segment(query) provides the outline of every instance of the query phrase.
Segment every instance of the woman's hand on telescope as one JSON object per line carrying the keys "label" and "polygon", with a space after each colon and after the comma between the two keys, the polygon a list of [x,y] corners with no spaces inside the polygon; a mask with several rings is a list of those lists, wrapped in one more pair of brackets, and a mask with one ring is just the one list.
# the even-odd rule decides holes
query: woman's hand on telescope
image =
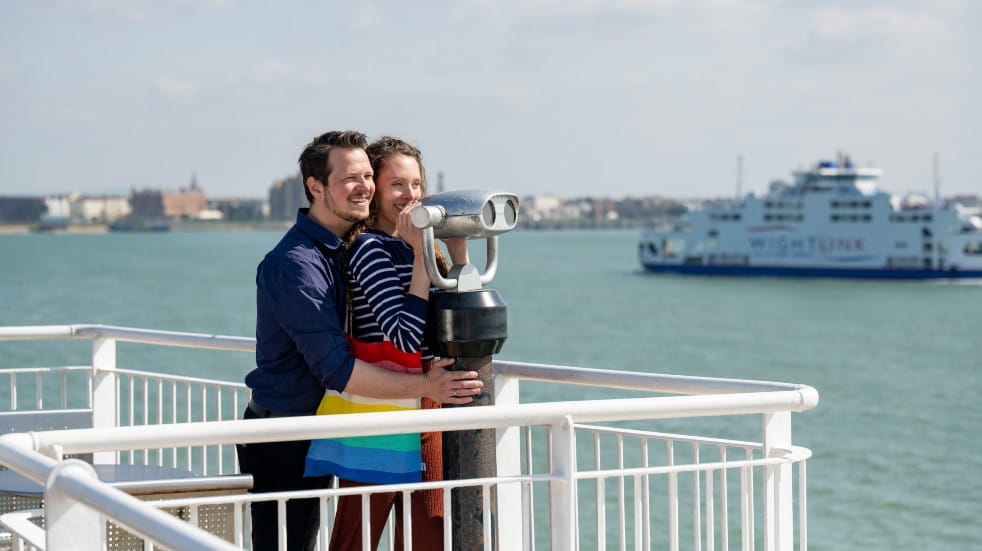
{"label": "woman's hand on telescope", "polygon": [[399,214],[396,221],[396,229],[397,235],[405,241],[414,251],[416,255],[422,255],[422,230],[413,225],[411,219],[411,212],[415,207],[420,205],[420,201],[410,201],[402,210]]}

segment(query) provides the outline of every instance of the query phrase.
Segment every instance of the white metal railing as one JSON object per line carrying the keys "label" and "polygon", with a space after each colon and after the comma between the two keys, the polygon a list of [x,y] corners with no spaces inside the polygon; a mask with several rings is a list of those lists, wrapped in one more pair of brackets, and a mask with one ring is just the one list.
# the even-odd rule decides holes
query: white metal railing
{"label": "white metal railing", "polygon": [[[117,343],[122,342],[199,349],[255,353],[255,339],[251,338],[141,329],[100,325],[0,327],[0,341],[61,340],[92,340],[91,364],[84,366],[3,369],[9,385],[7,411],[36,410],[73,407],[90,409],[91,419],[87,424],[94,427],[131,426],[233,419],[239,418],[250,393],[243,383],[123,369],[117,366]],[[136,450],[110,454],[102,453],[95,456],[94,462],[168,465],[208,474],[238,472],[237,458],[231,446],[206,445],[195,447]],[[68,391],[76,388],[87,388],[85,393]]]}
{"label": "white metal railing", "polygon": [[[613,371],[501,361],[494,361],[496,406],[390,414],[386,413],[235,421],[247,390],[236,384],[118,369],[115,364],[115,341],[252,352],[253,339],[99,326],[0,328],[0,341],[51,338],[93,338],[92,383],[93,429],[34,432],[30,438],[0,439],[0,461],[24,473],[9,457],[92,453],[116,461],[173,465],[179,454],[184,464],[223,472],[233,453],[203,453],[193,462],[191,449],[230,449],[231,444],[404,432],[407,423],[420,432],[492,428],[498,431],[498,476],[490,479],[379,487],[209,497],[163,501],[157,506],[190,506],[192,524],[198,507],[219,503],[232,504],[235,512],[234,544],[242,547],[247,531],[245,506],[256,501],[276,501],[284,515],[286,500],[309,496],[320,500],[323,520],[322,544],[326,546],[332,510],[338,496],[393,490],[408,492],[418,488],[480,486],[489,504],[493,489],[499,503],[495,521],[498,549],[531,549],[548,544],[554,549],[584,549],[678,547],[687,533],[694,549],[728,548],[731,535],[740,539],[742,549],[753,549],[759,537],[766,549],[792,549],[796,522],[799,548],[807,548],[804,464],[811,452],[791,444],[790,412],[806,411],[818,403],[817,391],[804,385]],[[750,414],[761,415],[761,442],[747,442],[585,424]],[[521,379],[682,395],[638,398],[518,404],[518,386]],[[106,500],[99,512],[162,544],[143,525],[134,526],[107,503],[120,501],[119,491],[89,480]],[[799,464],[797,520],[792,500],[793,464]],[[69,405],[60,389],[57,400],[35,397],[34,406]],[[87,503],[90,486],[76,485],[69,499]],[[112,399],[114,412],[98,411],[100,390]],[[3,521],[29,545],[32,535],[15,532],[24,516]],[[55,467],[49,465],[35,473],[35,481],[50,480]],[[197,420],[187,404],[206,404]],[[77,469],[59,473],[59,478],[80,476]],[[52,541],[51,509],[48,505],[48,542]],[[215,388],[233,393],[223,398],[211,394]],[[589,452],[578,454],[578,439]],[[450,507],[449,492],[445,492],[445,511]],[[617,509],[610,523],[607,509]],[[201,385],[191,392],[184,384]],[[760,510],[755,494],[763,498]]]}

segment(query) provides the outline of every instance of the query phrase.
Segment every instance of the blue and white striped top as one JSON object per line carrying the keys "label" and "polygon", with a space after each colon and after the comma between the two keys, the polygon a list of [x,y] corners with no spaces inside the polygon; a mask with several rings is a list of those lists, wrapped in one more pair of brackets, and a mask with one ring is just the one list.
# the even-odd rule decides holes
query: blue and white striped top
{"label": "blue and white striped top", "polygon": [[352,335],[365,342],[381,342],[387,338],[400,350],[410,353],[421,350],[424,361],[432,357],[427,347],[423,346],[422,338],[428,307],[427,301],[409,293],[414,255],[412,248],[401,239],[370,230],[357,236],[351,245],[348,264],[352,299]]}

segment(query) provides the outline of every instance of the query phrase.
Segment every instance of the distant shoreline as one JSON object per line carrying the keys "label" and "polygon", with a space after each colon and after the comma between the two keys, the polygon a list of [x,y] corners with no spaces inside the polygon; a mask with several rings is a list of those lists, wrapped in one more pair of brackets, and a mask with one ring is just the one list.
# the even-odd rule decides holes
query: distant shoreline
{"label": "distant shoreline", "polygon": [[[276,221],[248,222],[190,221],[176,221],[171,223],[168,229],[162,232],[224,231],[233,232],[266,231],[284,231],[292,225],[293,221],[278,220]],[[154,230],[110,230],[107,224],[98,224],[71,225],[60,228],[44,228],[38,224],[0,224],[0,235],[39,234],[47,233],[54,234],[88,234],[150,232]],[[562,223],[557,222],[547,224],[543,223],[520,225],[515,230],[540,231],[577,229],[582,230],[595,230],[640,229],[652,227],[651,223],[647,225],[632,223],[598,225],[580,222]]]}
{"label": "distant shoreline", "polygon": [[[170,224],[168,231],[172,232],[193,231],[258,231],[279,230],[288,228],[291,223],[284,221],[240,222],[223,222],[175,221]],[[0,224],[0,235],[9,235],[35,233],[70,234],[130,233],[137,230],[127,231],[111,230],[107,224],[91,224],[71,225],[55,228],[46,228],[38,224]]]}

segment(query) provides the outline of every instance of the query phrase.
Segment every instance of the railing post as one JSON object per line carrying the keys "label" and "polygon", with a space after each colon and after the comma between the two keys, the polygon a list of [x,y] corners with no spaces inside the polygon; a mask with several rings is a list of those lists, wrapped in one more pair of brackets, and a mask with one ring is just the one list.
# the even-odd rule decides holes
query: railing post
{"label": "railing post", "polygon": [[69,459],[55,466],[47,480],[44,497],[45,501],[46,529],[46,548],[51,550],[64,549],[102,549],[105,541],[105,522],[96,511],[74,499],[61,489],[60,482],[66,477],[88,476],[97,480],[97,476],[91,465],[79,460]]}
{"label": "railing post", "polygon": [[575,550],[576,528],[576,454],[574,427],[572,417],[567,415],[551,426],[550,435],[552,441],[550,461],[550,471],[555,478],[550,483],[550,515],[551,549],[558,550]]}
{"label": "railing post", "polygon": [[[497,535],[498,549],[507,550],[522,550],[523,534],[528,528],[528,521],[523,515],[533,513],[522,509],[522,490],[519,484],[507,484],[497,486],[496,494],[498,502],[497,513]],[[496,459],[498,476],[521,476],[521,428],[517,426],[496,429]],[[493,387],[495,392],[494,404],[499,407],[506,407],[519,404],[519,379],[495,374]],[[523,527],[522,531],[515,529],[519,526]]]}
{"label": "railing post", "polygon": [[[764,467],[764,551],[792,551],[793,545],[792,466],[789,462]],[[791,411],[763,414],[763,433],[764,454],[765,458],[786,457],[792,445],[791,430]]]}
{"label": "railing post", "polygon": [[[92,417],[93,427],[98,428],[116,427],[118,410],[116,387],[117,382],[116,363],[116,340],[102,337],[96,337],[93,342],[92,365],[93,393],[91,397]],[[93,463],[116,463],[116,452],[95,452],[93,456]]]}

